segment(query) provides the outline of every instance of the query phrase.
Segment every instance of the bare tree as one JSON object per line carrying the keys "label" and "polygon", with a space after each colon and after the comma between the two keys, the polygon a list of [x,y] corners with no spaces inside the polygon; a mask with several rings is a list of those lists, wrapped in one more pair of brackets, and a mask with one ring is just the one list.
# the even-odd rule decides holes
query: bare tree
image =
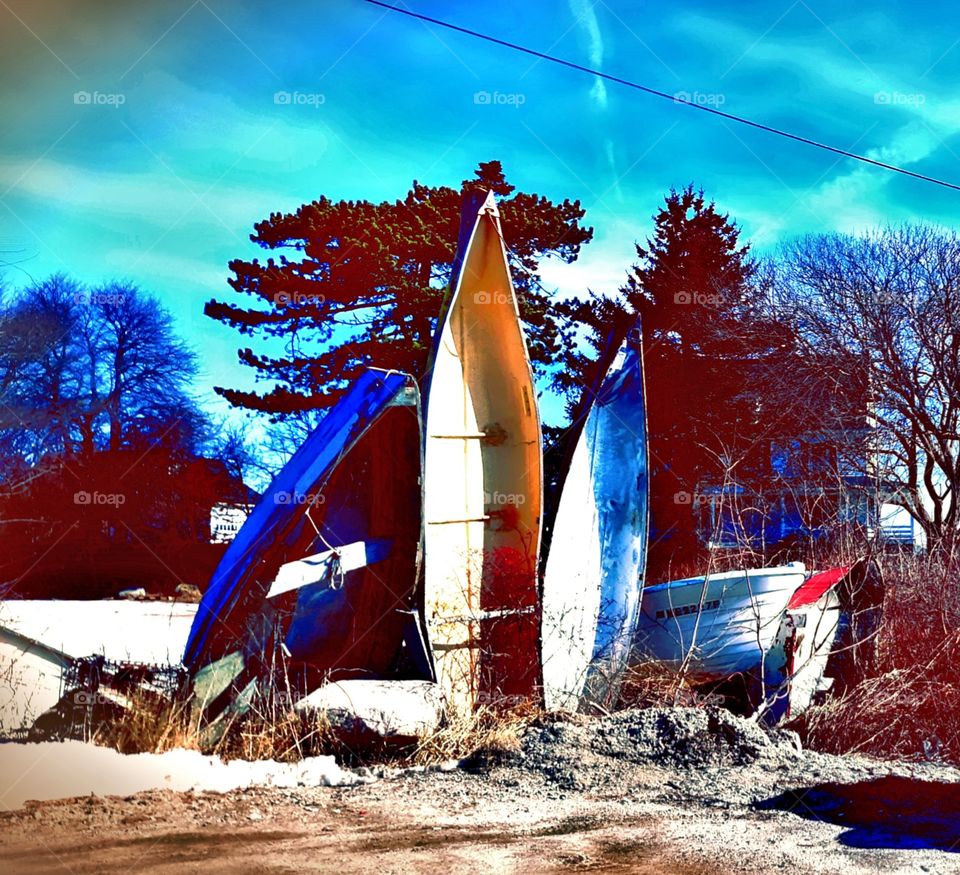
{"label": "bare tree", "polygon": [[114,451],[187,422],[187,432],[197,431],[200,418],[190,394],[190,384],[196,373],[196,356],[176,335],[170,315],[153,299],[132,285],[114,283],[88,290],[66,276],[57,275],[23,289],[0,314],[0,455],[34,465],[47,456],[86,456],[105,449]]}
{"label": "bare tree", "polygon": [[803,390],[800,397],[838,449],[837,467],[856,474],[871,485],[876,499],[905,508],[923,528],[931,547],[955,536],[960,528],[957,498],[960,478],[960,236],[926,226],[904,226],[857,237],[832,235],[804,238],[785,248],[777,259],[771,304],[779,321],[788,328],[794,346],[792,384]]}

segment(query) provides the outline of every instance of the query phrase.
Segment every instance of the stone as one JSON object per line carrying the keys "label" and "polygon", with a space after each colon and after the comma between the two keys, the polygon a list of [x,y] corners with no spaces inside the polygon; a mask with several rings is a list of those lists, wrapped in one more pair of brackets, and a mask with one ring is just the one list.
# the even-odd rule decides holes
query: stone
{"label": "stone", "polygon": [[325,715],[334,733],[347,744],[363,746],[376,743],[397,744],[408,744],[433,733],[439,726],[445,710],[445,701],[438,685],[427,681],[376,680],[354,679],[330,683],[312,692],[295,704],[295,710],[302,714]]}

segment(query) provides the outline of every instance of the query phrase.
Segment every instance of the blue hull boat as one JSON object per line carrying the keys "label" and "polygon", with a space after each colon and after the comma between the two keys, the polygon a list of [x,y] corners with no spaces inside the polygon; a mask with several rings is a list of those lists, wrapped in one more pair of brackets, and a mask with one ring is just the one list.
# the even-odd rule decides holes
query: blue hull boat
{"label": "blue hull boat", "polygon": [[648,457],[642,350],[639,328],[633,328],[615,353],[601,380],[589,390],[578,419],[580,429],[562,486],[544,571],[542,599],[541,652],[545,706],[551,710],[609,708],[616,704],[636,628],[645,568],[648,533]]}
{"label": "blue hull boat", "polygon": [[[389,672],[406,643],[423,636],[417,594],[422,539],[421,492],[422,452],[419,394],[414,379],[401,373],[370,370],[359,378],[280,471],[227,550],[203,596],[184,652],[183,663],[194,674],[214,664],[230,665],[221,686],[239,689],[245,682],[283,670],[286,679],[298,674],[310,688],[330,678],[383,676]],[[429,662],[424,651],[413,658],[422,664]]]}

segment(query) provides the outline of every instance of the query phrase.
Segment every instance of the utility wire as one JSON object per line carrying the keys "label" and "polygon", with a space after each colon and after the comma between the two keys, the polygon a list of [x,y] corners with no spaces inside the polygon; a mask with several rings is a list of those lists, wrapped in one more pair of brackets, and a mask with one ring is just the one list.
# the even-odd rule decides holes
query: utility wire
{"label": "utility wire", "polygon": [[448,22],[385,3],[380,0],[364,0],[372,5],[520,52],[547,61],[598,77],[627,87],[741,124],[868,164],[960,192],[960,185],[909,170],[899,166],[880,161],[743,117],[700,104],[656,89],[561,58]]}

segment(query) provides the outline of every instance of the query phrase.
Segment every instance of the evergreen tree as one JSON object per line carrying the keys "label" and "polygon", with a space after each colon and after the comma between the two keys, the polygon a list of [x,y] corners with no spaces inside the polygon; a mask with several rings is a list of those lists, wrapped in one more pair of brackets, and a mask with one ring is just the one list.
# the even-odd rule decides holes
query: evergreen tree
{"label": "evergreen tree", "polygon": [[258,349],[239,349],[240,360],[273,387],[262,393],[219,387],[215,390],[234,405],[279,416],[328,406],[351,379],[367,366],[398,369],[421,377],[425,370],[435,326],[453,261],[463,192],[474,189],[492,190],[498,195],[506,245],[520,264],[513,272],[534,365],[544,368],[557,360],[566,338],[553,313],[549,297],[534,280],[539,259],[550,254],[572,263],[593,230],[580,224],[584,212],[578,201],[555,203],[540,195],[518,192],[506,181],[499,161],[481,163],[472,178],[463,182],[459,191],[449,187],[428,187],[415,181],[404,199],[396,202],[335,201],[322,197],[289,214],[276,213],[256,224],[251,240],[272,253],[265,261],[232,260],[230,286],[243,302],[208,301],[205,314],[262,343]]}
{"label": "evergreen tree", "polygon": [[739,245],[739,227],[690,185],[680,191],[672,190],[654,217],[654,235],[636,249],[639,260],[616,298],[570,299],[557,306],[560,315],[585,329],[580,348],[571,350],[554,383],[571,398],[571,412],[582,387],[589,385],[597,370],[608,366],[601,352],[615,348],[638,316],[642,317],[646,372],[651,469],[652,529],[649,581],[678,574],[674,557],[699,564],[695,522],[698,487],[704,482],[719,479],[733,456],[754,444],[759,416],[750,386],[749,363],[767,334],[758,326],[756,334],[742,330],[744,325],[756,319],[757,287],[752,281],[755,271],[746,246]]}

